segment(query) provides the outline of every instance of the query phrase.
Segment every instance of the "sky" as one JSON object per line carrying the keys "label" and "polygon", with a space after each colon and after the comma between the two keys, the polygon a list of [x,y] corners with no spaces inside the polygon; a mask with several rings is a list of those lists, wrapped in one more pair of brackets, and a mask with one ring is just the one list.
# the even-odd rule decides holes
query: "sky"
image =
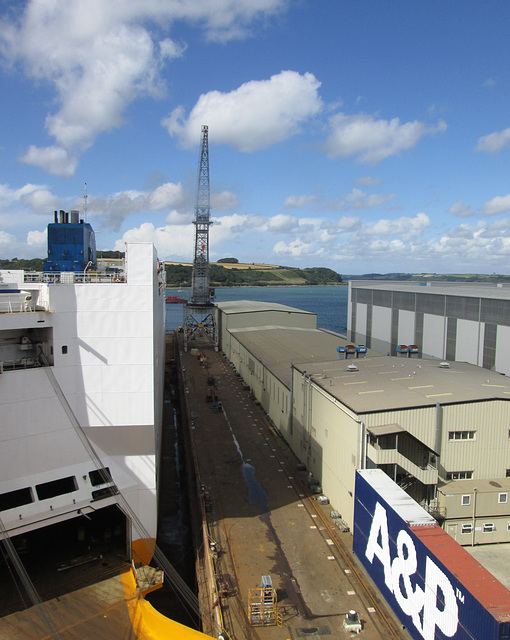
{"label": "sky", "polygon": [[124,250],[126,242],[154,242],[160,259],[193,262],[195,228],[192,222],[197,192],[201,127],[208,124],[211,198],[210,260],[233,257],[243,262],[330,268],[342,274],[406,272],[421,273],[510,273],[510,4],[501,0],[428,0],[133,0],[1,0],[0,15],[0,258],[46,258],[46,230],[55,210],[77,209],[95,231],[98,250]]}

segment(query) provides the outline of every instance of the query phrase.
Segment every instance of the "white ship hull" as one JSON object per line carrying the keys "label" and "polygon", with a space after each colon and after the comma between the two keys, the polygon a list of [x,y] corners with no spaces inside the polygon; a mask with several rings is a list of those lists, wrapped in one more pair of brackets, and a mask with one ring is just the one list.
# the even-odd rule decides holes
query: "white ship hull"
{"label": "white ship hull", "polygon": [[[157,515],[157,472],[163,401],[165,318],[165,291],[154,247],[148,243],[126,245],[126,269],[122,278],[98,277],[91,273],[80,278],[74,274],[50,275],[38,282],[27,282],[29,273],[0,271],[0,315],[0,516],[4,532],[13,537],[68,519],[89,516],[109,505],[117,504],[127,517],[127,541],[156,537]],[[102,467],[108,469],[112,481],[101,471]],[[9,286],[24,294],[8,293]]]}

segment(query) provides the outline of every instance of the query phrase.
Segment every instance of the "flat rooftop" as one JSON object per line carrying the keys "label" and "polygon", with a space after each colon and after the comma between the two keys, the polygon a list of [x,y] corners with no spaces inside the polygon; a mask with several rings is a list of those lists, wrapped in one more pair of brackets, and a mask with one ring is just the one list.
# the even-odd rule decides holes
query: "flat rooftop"
{"label": "flat rooftop", "polygon": [[[345,346],[351,343],[341,336],[330,332],[314,329],[307,329],[272,326],[256,327],[230,330],[231,334],[270,371],[282,382],[290,388],[291,364],[295,363],[310,362],[315,364],[332,361],[338,354],[336,350],[338,346]],[[379,359],[386,356],[372,350],[368,350],[366,357]],[[340,360],[345,365],[359,360]]]}
{"label": "flat rooftop", "polygon": [[437,281],[420,283],[420,282],[381,281],[377,280],[351,280],[350,285],[354,288],[360,288],[414,293],[471,297],[493,299],[510,300],[510,284],[503,283],[499,284],[488,283],[446,282]]}
{"label": "flat rooftop", "polygon": [[290,388],[290,376],[291,366],[314,377],[314,381],[330,394],[358,413],[366,413],[396,409],[410,408],[496,399],[510,400],[510,378],[470,364],[458,362],[443,362],[439,360],[390,356],[369,349],[365,357],[349,359],[340,358],[336,350],[338,346],[345,346],[349,342],[341,336],[314,329],[305,329],[269,326],[231,330],[232,335],[269,370],[280,380]]}
{"label": "flat rooftop", "polygon": [[351,360],[339,360],[328,362],[304,362],[295,367],[314,376],[314,381],[330,394],[358,413],[364,413],[430,406],[497,399],[510,400],[510,379],[500,374],[465,363],[457,362],[444,363],[438,360],[419,359],[391,356]]}
{"label": "flat rooftop", "polygon": [[238,300],[234,301],[215,302],[215,306],[226,314],[231,314],[248,313],[266,311],[277,311],[290,313],[303,314],[312,316],[316,316],[315,313],[303,310],[278,303],[246,300]]}

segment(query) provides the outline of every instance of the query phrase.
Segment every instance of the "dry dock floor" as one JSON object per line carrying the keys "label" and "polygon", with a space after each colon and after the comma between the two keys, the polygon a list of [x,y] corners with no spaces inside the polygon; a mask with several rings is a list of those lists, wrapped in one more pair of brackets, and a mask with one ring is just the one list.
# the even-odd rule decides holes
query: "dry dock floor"
{"label": "dry dock floor", "polygon": [[[346,638],[351,635],[342,627],[345,616],[351,608],[359,612],[363,625],[359,638],[382,639],[409,638],[374,587],[364,575],[352,552],[352,535],[333,528],[330,513],[332,505],[323,505],[307,492],[307,471],[298,470],[298,461],[286,443],[272,429],[261,407],[254,401],[223,355],[200,337],[190,343],[188,351],[184,354],[180,343],[181,364],[188,414],[198,468],[198,481],[210,495],[211,505],[205,514],[210,541],[216,543],[218,551],[213,570],[218,584],[227,583],[227,595],[218,599],[204,617],[204,631],[217,637],[217,628],[207,628],[208,617],[214,618],[220,608],[225,637],[237,640],[294,640],[300,638]],[[260,587],[261,577],[270,575],[277,594],[278,626],[251,626],[248,617],[249,591]],[[207,397],[209,377],[213,377],[223,411],[213,410]],[[195,354],[195,348],[205,353],[205,365]]]}

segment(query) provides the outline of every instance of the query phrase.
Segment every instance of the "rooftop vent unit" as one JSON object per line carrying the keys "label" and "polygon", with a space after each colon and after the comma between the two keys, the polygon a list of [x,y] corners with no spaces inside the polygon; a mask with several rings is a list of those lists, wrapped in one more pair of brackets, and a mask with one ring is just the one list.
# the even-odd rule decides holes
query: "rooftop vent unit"
{"label": "rooftop vent unit", "polygon": [[445,369],[450,368],[450,363],[445,361],[439,363],[439,367]]}
{"label": "rooftop vent unit", "polygon": [[358,367],[354,364],[349,364],[347,367],[347,371],[349,372],[353,372],[358,371]]}

